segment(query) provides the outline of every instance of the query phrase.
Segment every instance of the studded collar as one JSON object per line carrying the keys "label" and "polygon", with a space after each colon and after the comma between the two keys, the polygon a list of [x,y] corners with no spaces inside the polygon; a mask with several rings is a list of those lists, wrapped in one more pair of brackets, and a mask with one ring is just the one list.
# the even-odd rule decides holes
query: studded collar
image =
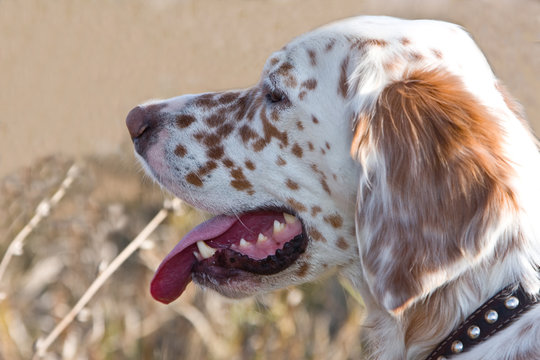
{"label": "studded collar", "polygon": [[487,301],[472,314],[454,331],[444,340],[440,343],[437,347],[425,360],[444,360],[453,355],[465,352],[475,345],[484,341],[497,332],[505,328],[518,318],[531,307],[539,302],[538,297],[530,297],[523,289],[520,285],[514,284],[503,289]]}

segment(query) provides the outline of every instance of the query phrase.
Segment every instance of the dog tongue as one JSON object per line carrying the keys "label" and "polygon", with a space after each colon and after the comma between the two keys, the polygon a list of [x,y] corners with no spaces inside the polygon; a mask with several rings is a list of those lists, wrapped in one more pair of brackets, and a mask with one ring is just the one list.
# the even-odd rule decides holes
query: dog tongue
{"label": "dog tongue", "polygon": [[158,268],[151,282],[150,291],[153,298],[163,303],[167,304],[178,298],[183,292],[191,280],[191,271],[193,266],[197,260],[191,251],[182,251],[194,244],[198,241],[202,241],[214,238],[224,233],[229,229],[237,222],[237,218],[221,215],[213,218],[199,225],[189,232],[173,249],[165,258]]}

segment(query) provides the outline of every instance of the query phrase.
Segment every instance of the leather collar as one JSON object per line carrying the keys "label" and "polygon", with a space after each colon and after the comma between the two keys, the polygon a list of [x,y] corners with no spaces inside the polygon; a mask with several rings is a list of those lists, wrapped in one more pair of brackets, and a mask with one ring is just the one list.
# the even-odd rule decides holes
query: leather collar
{"label": "leather collar", "polygon": [[499,292],[487,301],[473,313],[452,332],[446,339],[445,338],[425,360],[443,360],[450,356],[465,352],[475,345],[484,341],[497,332],[505,328],[517,319],[526,311],[539,302],[539,298],[529,296],[519,284],[512,284]]}

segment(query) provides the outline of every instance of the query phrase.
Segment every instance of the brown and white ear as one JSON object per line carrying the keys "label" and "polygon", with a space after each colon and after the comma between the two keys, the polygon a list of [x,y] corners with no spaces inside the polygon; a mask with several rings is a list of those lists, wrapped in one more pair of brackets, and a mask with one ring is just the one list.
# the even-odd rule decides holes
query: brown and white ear
{"label": "brown and white ear", "polygon": [[357,222],[362,263],[371,291],[387,310],[399,314],[414,302],[451,280],[482,259],[485,254],[494,248],[496,237],[500,236],[501,224],[515,208],[513,193],[508,185],[512,171],[503,153],[503,134],[494,116],[467,91],[459,78],[443,71],[425,71],[410,72],[406,79],[389,84],[379,96],[371,112],[358,116],[351,152],[354,158],[361,163],[364,171],[360,181],[357,203]]}

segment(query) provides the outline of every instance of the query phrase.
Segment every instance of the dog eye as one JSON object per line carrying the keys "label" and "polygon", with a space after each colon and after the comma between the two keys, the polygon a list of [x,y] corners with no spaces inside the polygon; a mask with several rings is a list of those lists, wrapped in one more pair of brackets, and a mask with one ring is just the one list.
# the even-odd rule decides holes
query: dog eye
{"label": "dog eye", "polygon": [[272,103],[277,103],[283,101],[285,98],[285,96],[281,91],[277,90],[270,90],[266,95],[267,100]]}

